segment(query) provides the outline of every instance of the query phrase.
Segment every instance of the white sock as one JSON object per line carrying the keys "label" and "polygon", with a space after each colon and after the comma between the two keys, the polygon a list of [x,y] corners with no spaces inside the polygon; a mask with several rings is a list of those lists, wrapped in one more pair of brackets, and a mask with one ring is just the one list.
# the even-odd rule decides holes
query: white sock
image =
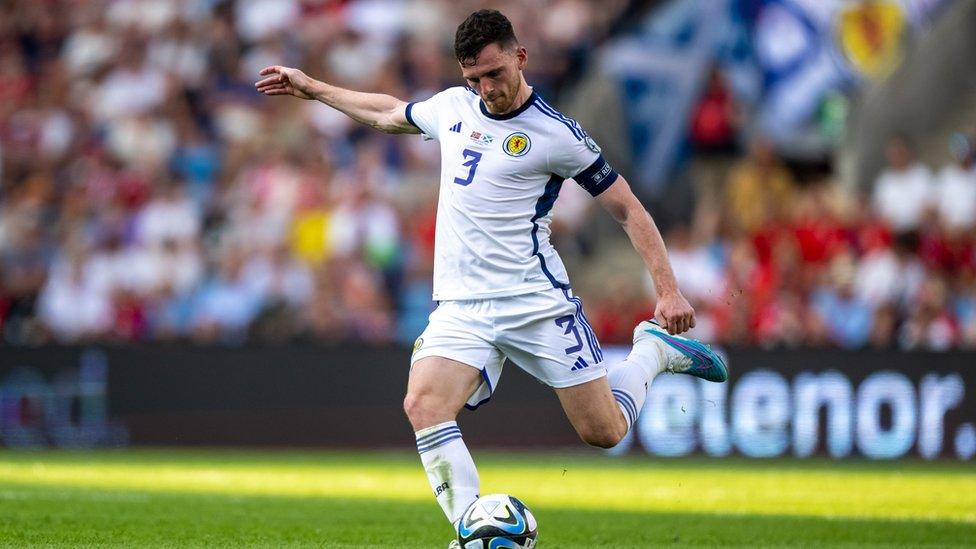
{"label": "white sock", "polygon": [[628,431],[634,426],[641,411],[651,384],[656,375],[665,370],[666,366],[664,358],[656,345],[647,342],[640,345],[635,345],[628,357],[622,361],[608,368],[608,380],[614,397],[618,403],[628,424]]}
{"label": "white sock", "polygon": [[479,497],[480,484],[476,468],[455,421],[451,421],[417,431],[416,436],[418,451],[436,499],[450,522],[455,525],[469,505]]}

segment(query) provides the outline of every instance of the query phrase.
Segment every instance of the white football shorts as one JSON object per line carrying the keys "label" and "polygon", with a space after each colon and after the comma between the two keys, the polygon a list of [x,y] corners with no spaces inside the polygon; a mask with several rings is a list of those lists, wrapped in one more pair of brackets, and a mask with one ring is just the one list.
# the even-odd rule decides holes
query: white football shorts
{"label": "white football shorts", "polygon": [[466,408],[474,409],[488,401],[499,381],[506,358],[542,382],[554,388],[563,388],[581,384],[606,375],[606,370],[601,364],[603,357],[598,341],[583,313],[581,300],[568,290],[554,288],[524,295],[478,300],[442,301],[429,318],[429,325],[415,343],[410,365],[425,357],[438,356],[461,362],[480,371],[484,380],[467,401]]}

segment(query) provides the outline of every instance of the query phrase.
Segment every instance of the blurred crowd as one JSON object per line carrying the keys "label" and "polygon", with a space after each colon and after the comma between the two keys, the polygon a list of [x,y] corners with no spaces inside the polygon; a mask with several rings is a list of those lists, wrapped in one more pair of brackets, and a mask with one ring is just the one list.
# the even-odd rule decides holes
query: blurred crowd
{"label": "blurred crowd", "polygon": [[[439,153],[437,145],[417,137],[390,137],[365,129],[319,103],[259,96],[252,87],[260,67],[287,64],[337,85],[418,100],[462,81],[450,51],[456,24],[481,3],[464,0],[118,0],[86,1],[22,0],[0,4],[0,342],[7,345],[184,340],[235,344],[245,341],[412,341],[425,327],[429,311]],[[915,158],[911,142],[894,136],[888,149],[888,166],[870,189],[858,192],[837,185],[829,169],[814,174],[785,163],[760,135],[740,151],[742,114],[714,74],[688,124],[694,157],[714,167],[694,176],[698,199],[693,221],[668,228],[665,235],[680,287],[699,312],[695,336],[716,343],[771,346],[893,347],[907,349],[976,348],[976,142],[971,134],[952,137],[953,163],[933,170]],[[539,0],[496,3],[513,21],[530,53],[527,79],[550,101],[571,88],[592,51],[627,15],[627,1]],[[602,343],[627,343],[634,324],[653,310],[653,293],[639,286],[604,284],[599,288],[579,288]],[[593,203],[573,185],[566,185],[554,211],[554,240],[562,253],[594,254],[585,211]]]}
{"label": "blurred crowd", "polygon": [[[777,155],[772,146],[760,137],[753,140],[747,153],[733,163],[715,194],[700,200],[692,223],[675,227],[667,235],[669,253],[680,287],[698,311],[695,337],[724,344],[772,347],[829,346],[853,349],[870,348],[896,348],[906,350],[976,349],[976,135],[954,134],[949,147],[955,160],[934,172],[915,157],[913,146],[905,137],[893,136],[886,149],[887,165],[871,188],[859,193],[836,184],[829,170],[801,179]],[[606,340],[624,342],[634,321],[652,311],[653,301],[625,296],[612,306],[629,312],[614,317],[606,306],[596,312]]]}
{"label": "blurred crowd", "polygon": [[[347,87],[421,101],[446,87],[463,83],[451,52],[455,27],[481,3],[462,0],[22,0],[0,3],[0,334],[3,344],[34,345],[49,342],[123,342],[182,339],[210,342],[317,340],[411,341],[424,327],[431,308],[431,267],[439,156],[437,146],[416,136],[393,138],[363,128],[319,103],[259,96],[252,87],[260,68],[272,64],[298,66],[314,77]],[[586,52],[605,39],[626,8],[624,1],[541,0],[496,3],[513,21],[532,56],[528,71],[535,88],[552,101],[577,77]]]}

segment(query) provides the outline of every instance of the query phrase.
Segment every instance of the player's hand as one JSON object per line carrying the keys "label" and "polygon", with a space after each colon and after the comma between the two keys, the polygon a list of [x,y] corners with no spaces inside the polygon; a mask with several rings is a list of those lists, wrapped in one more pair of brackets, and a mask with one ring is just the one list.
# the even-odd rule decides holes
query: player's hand
{"label": "player's hand", "polygon": [[665,328],[669,334],[676,335],[687,331],[695,326],[695,311],[679,291],[659,296],[655,312],[655,318],[659,324]]}
{"label": "player's hand", "polygon": [[291,95],[303,99],[313,99],[312,86],[314,80],[298,69],[280,66],[270,66],[261,70],[259,74],[267,77],[255,83],[257,91],[266,95]]}

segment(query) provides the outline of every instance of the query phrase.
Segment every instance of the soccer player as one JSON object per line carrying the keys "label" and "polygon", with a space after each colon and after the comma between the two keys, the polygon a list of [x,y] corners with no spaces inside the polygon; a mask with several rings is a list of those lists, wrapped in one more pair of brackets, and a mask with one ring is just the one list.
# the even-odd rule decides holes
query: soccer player
{"label": "soccer player", "polygon": [[[577,122],[554,109],[527,84],[522,72],[527,62],[527,50],[518,43],[510,21],[496,10],[477,10],[457,28],[454,51],[467,86],[449,88],[424,101],[408,103],[386,95],[345,90],[313,79],[296,68],[273,66],[263,69],[256,88],[265,95],[288,95],[320,101],[384,133],[420,134],[439,141],[442,165],[436,227],[433,299],[439,303],[414,347],[404,408],[414,429],[420,456],[438,503],[454,526],[479,493],[479,477],[455,419],[463,405],[473,409],[487,401],[496,387],[506,358],[554,389],[571,424],[585,443],[602,448],[614,447],[635,424],[653,377],[662,372],[684,373],[714,381],[725,381],[729,373],[721,358],[699,342],[678,335],[695,326],[694,311],[678,289],[659,230],[625,181],[601,155],[601,149]],[[604,367],[600,347],[584,315],[580,299],[573,295],[563,263],[550,243],[550,213],[564,180],[571,179],[588,191],[620,223],[652,275],[658,295],[654,319],[636,326],[633,350],[622,363]]]}

